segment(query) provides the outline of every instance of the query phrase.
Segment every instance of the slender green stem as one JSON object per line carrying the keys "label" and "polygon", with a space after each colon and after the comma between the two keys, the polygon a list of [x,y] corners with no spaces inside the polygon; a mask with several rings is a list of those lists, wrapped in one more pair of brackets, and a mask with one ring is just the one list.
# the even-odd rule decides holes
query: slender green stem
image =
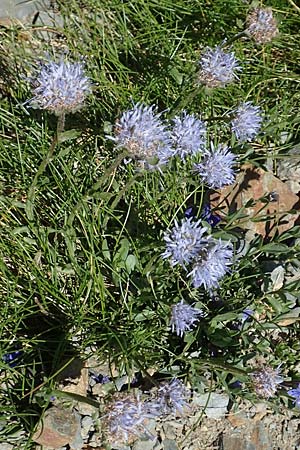
{"label": "slender green stem", "polygon": [[243,30],[243,31],[238,33],[231,38],[227,40],[223,40],[225,41],[221,44],[221,47],[225,47],[230,45],[236,41],[243,37],[248,37],[249,35],[247,31],[248,30]]}
{"label": "slender green stem", "polygon": [[65,123],[65,115],[63,112],[58,118],[56,134],[53,137],[52,142],[48,151],[41,163],[35,175],[32,183],[29,189],[26,202],[25,209],[26,215],[27,213],[28,220],[32,222],[34,219],[34,210],[35,192],[39,178],[43,174],[53,157],[54,151],[58,142],[59,134],[63,131]]}
{"label": "slender green stem", "polygon": [[186,106],[191,104],[196,96],[200,93],[204,86],[200,85],[195,85],[194,89],[188,94],[185,97],[185,92],[182,93],[182,98],[180,102],[176,105],[172,111],[169,116],[170,119],[174,117],[178,112],[180,112],[186,108]]}
{"label": "slender green stem", "polygon": [[73,208],[68,218],[67,223],[68,227],[72,227],[73,222],[75,217],[77,213],[84,205],[89,199],[93,197],[93,195],[102,185],[104,181],[108,179],[108,178],[120,164],[123,160],[129,153],[125,151],[119,155],[113,163],[104,173],[100,178],[100,179],[95,182],[89,190],[76,204]]}
{"label": "slender green stem", "polygon": [[99,409],[101,405],[100,404],[100,403],[94,400],[76,393],[58,390],[59,389],[55,389],[50,393],[53,395],[60,398],[69,398],[75,401],[88,404],[92,406],[97,409]]}
{"label": "slender green stem", "polygon": [[296,5],[296,3],[292,0],[288,0],[288,1],[296,10],[296,11],[300,12],[300,7]]}

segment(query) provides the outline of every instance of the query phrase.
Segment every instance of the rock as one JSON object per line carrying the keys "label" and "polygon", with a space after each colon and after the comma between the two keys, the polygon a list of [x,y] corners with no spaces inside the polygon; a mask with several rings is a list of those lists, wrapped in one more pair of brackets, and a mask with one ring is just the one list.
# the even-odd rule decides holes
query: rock
{"label": "rock", "polygon": [[178,450],[178,447],[175,440],[167,439],[166,438],[163,442],[163,449],[166,450]]}
{"label": "rock", "polygon": [[60,383],[61,389],[67,392],[72,392],[81,395],[86,395],[88,387],[88,370],[82,360],[78,358],[75,358],[59,375],[57,379]]}
{"label": "rock", "polygon": [[239,411],[235,413],[231,413],[226,417],[234,428],[243,426],[247,423],[249,419],[247,413],[243,411]]}
{"label": "rock", "polygon": [[180,423],[175,421],[167,421],[167,422],[163,424],[163,430],[165,438],[165,440],[171,439],[171,440],[175,438],[177,434],[178,435],[181,436],[183,429],[183,424]]}
{"label": "rock", "polygon": [[[92,356],[88,358],[87,362],[87,366],[90,372],[95,374],[96,375],[103,374],[101,375],[111,377],[115,378],[119,376],[119,372],[115,365],[113,364],[110,365],[106,363],[100,363],[98,359]],[[87,352],[93,350],[91,349],[87,349]]]}
{"label": "rock", "polygon": [[1,0],[0,5],[0,24],[2,24],[2,20],[8,19],[12,21],[16,20],[25,23],[32,23],[33,19],[38,12],[46,11],[50,10],[51,6],[51,0],[32,0],[28,1],[12,0]]}
{"label": "rock", "polygon": [[289,150],[286,155],[286,158],[278,160],[277,165],[277,171],[278,177],[282,180],[284,180],[291,191],[296,194],[300,192],[300,146],[296,146]]}
{"label": "rock", "polygon": [[120,377],[115,380],[115,385],[117,390],[120,391],[125,384],[127,387],[130,382],[129,379],[127,375],[123,375],[125,376]]}
{"label": "rock", "polygon": [[267,431],[263,423],[259,421],[252,430],[250,438],[250,442],[247,449],[247,447],[246,446],[246,450],[252,450],[252,448],[256,450],[273,450],[273,446],[271,442],[271,440]]}
{"label": "rock", "polygon": [[103,438],[101,434],[99,433],[93,433],[91,437],[89,438],[88,449],[92,448],[96,449],[105,450],[105,449],[102,444],[103,442]]}
{"label": "rock", "polygon": [[[94,396],[105,397],[107,394],[107,386],[105,384],[97,383],[92,388],[92,392]],[[90,385],[91,387],[91,383],[90,381]],[[114,386],[113,387],[114,389]]]}
{"label": "rock", "polygon": [[131,450],[131,447],[123,444],[114,443],[113,445],[113,449],[116,450]]}
{"label": "rock", "polygon": [[46,411],[42,420],[39,424],[37,430],[33,436],[33,441],[41,445],[56,449],[66,445],[75,439],[78,432],[80,432],[80,422],[77,415],[70,410],[56,407],[53,406]]}
{"label": "rock", "polygon": [[192,405],[199,407],[205,407],[205,413],[208,418],[217,419],[224,417],[227,412],[227,408],[229,401],[229,397],[225,394],[220,394],[212,392],[213,393],[199,394],[195,393],[193,398]]}
{"label": "rock", "polygon": [[12,444],[6,443],[0,443],[0,450],[13,450],[14,446]]}
{"label": "rock", "polygon": [[[248,164],[243,166],[237,178],[235,185],[226,187],[218,192],[211,194],[211,204],[213,208],[217,207],[221,209],[217,214],[226,216],[239,211],[244,216],[235,219],[235,225],[246,230],[252,230],[256,233],[266,236],[273,236],[277,230],[280,233],[293,227],[295,221],[299,216],[299,214],[287,214],[286,212],[293,209],[299,210],[298,205],[299,199],[297,195],[293,193],[285,183],[271,173],[265,171],[252,165]],[[265,220],[267,216],[274,216],[268,220]],[[265,200],[268,196],[269,201]]]}
{"label": "rock", "polygon": [[82,418],[81,423],[81,435],[84,440],[85,440],[88,438],[90,431],[94,431],[94,422],[91,416],[86,416]]}
{"label": "rock", "polygon": [[223,436],[222,445],[223,450],[245,450],[245,444],[243,435],[241,435],[241,433],[237,431],[234,432],[230,434],[226,434]]}
{"label": "rock", "polygon": [[77,419],[78,425],[76,433],[73,439],[69,442],[70,450],[80,450],[83,448],[84,442],[84,441],[81,434],[81,416],[77,413],[75,412],[76,417]]}
{"label": "rock", "polygon": [[90,416],[97,417],[99,414],[99,409],[87,403],[81,402],[77,402],[76,409],[80,415],[81,414],[83,416]]}
{"label": "rock", "polygon": [[[226,433],[223,436],[223,450],[273,450],[274,448],[272,441],[272,437],[269,432],[269,431],[262,420],[262,416],[255,417],[254,415],[254,419],[245,419],[242,427],[236,429],[232,432]],[[260,414],[264,414],[267,412],[262,409]],[[278,424],[274,423],[274,427],[278,429]]]}
{"label": "rock", "polygon": [[151,450],[154,448],[155,444],[156,441],[150,440],[136,440],[132,447],[132,450]]}

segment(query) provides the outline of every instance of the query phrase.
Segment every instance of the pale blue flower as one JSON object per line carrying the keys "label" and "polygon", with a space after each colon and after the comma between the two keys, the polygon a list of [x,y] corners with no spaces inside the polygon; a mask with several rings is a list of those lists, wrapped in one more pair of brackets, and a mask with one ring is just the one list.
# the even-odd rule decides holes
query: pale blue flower
{"label": "pale blue flower", "polygon": [[296,407],[300,408],[300,383],[299,383],[297,388],[296,389],[292,389],[287,391],[288,395],[294,398],[293,402],[294,402]]}
{"label": "pale blue flower", "polygon": [[261,112],[261,108],[258,106],[253,106],[251,102],[245,102],[240,105],[235,111],[235,116],[231,123],[232,130],[239,142],[243,143],[244,142],[253,140],[256,137],[260,130],[262,121]]}
{"label": "pale blue flower", "polygon": [[203,286],[207,291],[219,287],[219,282],[228,271],[230,266],[233,262],[233,248],[231,243],[222,241],[221,239],[217,240],[213,238],[202,247],[198,254],[198,256],[192,270],[188,275],[191,278],[193,286],[196,288]]}
{"label": "pale blue flower", "polygon": [[218,189],[226,185],[234,184],[235,176],[235,172],[233,168],[235,163],[236,157],[230,150],[226,145],[220,145],[215,148],[211,143],[211,150],[205,152],[203,157],[200,163],[194,165],[195,172],[199,174],[203,182],[207,184],[210,188],[214,189]]}
{"label": "pale blue flower", "polygon": [[73,63],[61,59],[58,63],[51,61],[42,65],[39,74],[35,77],[30,78],[33,88],[34,97],[29,102],[31,106],[47,110],[58,115],[65,113],[72,113],[83,107],[86,98],[92,91],[92,86],[89,78],[84,73],[84,65],[80,62]]}
{"label": "pale blue flower", "polygon": [[271,41],[278,34],[278,30],[277,23],[274,17],[273,18],[272,8],[254,8],[250,13],[247,18],[247,22],[248,26],[247,31],[252,38],[258,43],[265,43]]}
{"label": "pale blue flower", "polygon": [[188,401],[189,401],[191,394],[190,390],[187,388],[181,380],[174,378],[171,382],[167,383],[163,383],[159,388],[157,392],[156,397],[152,401],[148,402],[148,408],[151,415],[155,416],[159,416],[169,414],[174,414],[178,413],[183,414],[185,409],[189,407]]}
{"label": "pale blue flower", "polygon": [[172,306],[171,324],[172,332],[176,332],[177,335],[182,337],[184,333],[191,330],[194,325],[199,319],[199,318],[204,316],[203,311],[197,308],[195,308],[185,303],[182,299],[180,302]]}
{"label": "pale blue flower", "polygon": [[217,46],[216,48],[207,48],[203,54],[200,60],[200,64],[199,81],[209,87],[223,87],[238,78],[235,72],[241,70],[237,60],[235,57],[234,52],[224,52],[221,47]]}
{"label": "pale blue flower", "polygon": [[240,318],[241,325],[248,320],[249,320],[254,313],[253,309],[247,308],[243,310],[241,316],[241,320]]}
{"label": "pale blue flower", "polygon": [[103,421],[107,426],[110,433],[115,441],[127,442],[133,436],[140,436],[143,434],[150,435],[145,425],[146,418],[147,419],[155,416],[149,410],[145,402],[141,401],[140,398],[134,398],[131,396],[127,396],[127,397],[110,403],[108,406],[108,413],[103,417]]}
{"label": "pale blue flower", "polygon": [[174,151],[174,155],[178,155],[183,161],[187,156],[193,156],[200,152],[205,147],[206,135],[206,128],[205,123],[198,118],[193,114],[189,114],[184,111],[180,116],[176,116],[173,120],[173,127],[171,131],[171,135]]}
{"label": "pale blue flower", "polygon": [[161,120],[161,114],[156,112],[155,106],[147,106],[137,103],[133,108],[123,113],[115,125],[114,136],[109,136],[118,146],[127,149],[131,157],[149,164],[149,166],[155,167],[156,161],[151,164],[151,160],[157,160],[157,163],[166,163],[172,155],[172,144],[170,136],[170,132],[167,128],[166,124]]}
{"label": "pale blue flower", "polygon": [[185,218],[179,225],[175,219],[175,225],[171,230],[164,233],[164,239],[166,243],[166,249],[162,256],[164,258],[169,258],[172,267],[179,263],[184,268],[196,257],[203,246],[203,242],[205,242],[211,237],[204,237],[204,235],[207,231],[207,228],[200,226],[201,221],[194,222],[192,218]]}
{"label": "pale blue flower", "polygon": [[269,366],[262,366],[256,371],[251,374],[252,379],[254,388],[257,394],[262,397],[265,398],[273,397],[277,390],[277,386],[284,381],[284,378],[279,375],[279,368],[275,369]]}

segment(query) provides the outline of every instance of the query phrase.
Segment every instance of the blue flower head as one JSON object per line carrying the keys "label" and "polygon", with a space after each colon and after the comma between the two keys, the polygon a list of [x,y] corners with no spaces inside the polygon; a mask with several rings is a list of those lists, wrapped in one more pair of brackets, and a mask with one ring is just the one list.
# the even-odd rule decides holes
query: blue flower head
{"label": "blue flower head", "polygon": [[180,116],[176,116],[173,120],[173,127],[171,131],[171,135],[174,151],[174,155],[178,155],[183,161],[187,156],[193,156],[200,152],[205,147],[206,135],[206,128],[205,123],[200,120],[193,114],[188,114],[184,111]]}
{"label": "blue flower head", "polygon": [[233,261],[233,250],[231,242],[225,242],[220,239],[218,240],[213,238],[203,246],[199,253],[191,272],[187,275],[191,278],[193,286],[196,288],[203,286],[207,291],[219,287],[219,282],[224,276],[228,272],[229,268]]}
{"label": "blue flower head", "polygon": [[182,301],[173,306],[172,309],[171,322],[172,332],[176,332],[177,335],[182,337],[184,333],[191,330],[194,325],[199,319],[199,318],[205,316],[202,310],[193,307],[183,302],[183,299]]}
{"label": "blue flower head", "polygon": [[162,256],[164,258],[168,258],[172,266],[178,264],[185,268],[194,258],[196,258],[203,245],[203,242],[206,242],[209,237],[203,237],[207,230],[207,228],[200,226],[200,221],[194,222],[191,217],[190,219],[184,218],[180,225],[175,220],[175,225],[171,230],[164,233],[164,239],[166,243],[166,249]]}
{"label": "blue flower head", "polygon": [[300,383],[299,383],[297,388],[296,389],[292,389],[287,391],[288,395],[289,395],[294,398],[294,402],[296,407],[300,408]]}
{"label": "blue flower head", "polygon": [[238,78],[235,72],[241,70],[237,60],[235,57],[234,52],[224,52],[221,47],[217,46],[216,48],[207,48],[200,60],[199,82],[211,88],[218,87],[223,87],[230,83]]}
{"label": "blue flower head", "polygon": [[61,59],[58,63],[51,61],[42,65],[39,74],[35,77],[30,78],[33,88],[34,97],[29,102],[31,106],[47,110],[58,115],[65,113],[72,113],[83,107],[86,98],[92,91],[92,86],[90,80],[84,73],[84,65],[80,62],[73,63]]}
{"label": "blue flower head", "polygon": [[205,182],[210,188],[214,189],[218,189],[226,185],[234,184],[235,177],[235,173],[233,167],[235,163],[236,157],[229,149],[226,145],[220,145],[215,149],[212,143],[210,151],[206,151],[201,162],[202,163],[194,164],[195,172],[199,174],[203,182]]}
{"label": "blue flower head", "polygon": [[130,156],[138,160],[146,162],[152,159],[158,159],[161,164],[166,163],[172,155],[172,144],[169,131],[161,119],[161,114],[156,112],[155,106],[145,106],[138,103],[131,109],[123,113],[121,117],[116,123],[114,136],[109,136],[117,145],[117,147],[121,147],[127,149]]}
{"label": "blue flower head", "polygon": [[231,123],[232,130],[239,142],[243,143],[244,142],[253,140],[259,132],[261,127],[262,119],[261,114],[261,110],[259,106],[253,106],[251,102],[245,102],[240,105],[235,111],[235,116]]}
{"label": "blue flower head", "polygon": [[103,375],[101,374],[97,375],[92,373],[91,376],[91,377],[96,383],[105,384],[110,382],[111,380],[109,376],[107,375]]}
{"label": "blue flower head", "polygon": [[182,381],[176,378],[174,378],[171,382],[167,383],[162,383],[158,390],[157,394],[155,399],[148,403],[148,408],[150,412],[153,416],[158,416],[168,414],[174,414],[178,413],[183,414],[185,409],[190,407],[188,403],[191,395],[190,390],[186,388]]}
{"label": "blue flower head", "polygon": [[215,227],[221,220],[221,218],[217,215],[212,213],[211,208],[209,204],[205,204],[203,209],[201,213],[201,218],[207,222],[211,227]]}
{"label": "blue flower head", "polygon": [[265,398],[273,397],[277,390],[277,385],[283,382],[284,378],[279,375],[279,368],[275,369],[269,366],[261,366],[258,370],[252,373],[251,376],[254,388],[257,394],[262,397]]}
{"label": "blue flower head", "polygon": [[242,324],[248,320],[252,318],[250,317],[253,316],[254,312],[252,309],[248,308],[247,308],[243,310],[241,316],[241,320],[240,318],[241,324]]}
{"label": "blue flower head", "polygon": [[131,394],[119,399],[120,400],[113,401],[107,405],[107,414],[103,417],[103,421],[106,425],[111,436],[114,441],[128,442],[131,441],[134,436],[140,436],[143,434],[149,434],[145,424],[146,419],[155,416],[150,413],[145,403],[139,398],[134,398]]}
{"label": "blue flower head", "polygon": [[22,350],[18,350],[13,352],[5,354],[2,356],[2,360],[12,368],[19,364],[21,357],[22,359],[23,352]]}
{"label": "blue flower head", "polygon": [[273,16],[272,12],[272,8],[254,8],[250,13],[247,18],[247,22],[248,28],[246,30],[249,34],[256,42],[260,44],[268,42],[272,40],[278,34],[278,30],[277,23]]}
{"label": "blue flower head", "polygon": [[184,214],[186,218],[194,218],[196,214],[194,205],[191,206],[190,206],[185,210]]}

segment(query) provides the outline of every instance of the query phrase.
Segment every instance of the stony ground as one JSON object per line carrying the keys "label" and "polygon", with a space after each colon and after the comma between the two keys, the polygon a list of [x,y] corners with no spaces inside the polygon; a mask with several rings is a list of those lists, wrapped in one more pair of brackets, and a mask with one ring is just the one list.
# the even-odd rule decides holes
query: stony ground
{"label": "stony ground", "polygon": [[[110,438],[112,449],[117,450],[272,450],[300,450],[300,412],[282,409],[276,413],[265,403],[252,404],[244,400],[232,406],[227,395],[223,393],[201,394],[194,392],[189,409],[181,416],[167,416],[162,419],[155,420],[151,419],[145,425],[152,439],[145,435],[135,441],[129,446]],[[85,403],[73,401],[62,408],[61,399],[56,399],[48,410],[43,424],[33,438],[42,446],[36,445],[37,449],[43,448],[44,450],[57,449],[64,450],[103,449],[103,435],[101,431],[101,417],[96,407]],[[105,375],[105,366],[101,365],[95,366],[95,361],[90,360],[83,364],[78,360],[63,374],[65,378],[60,382],[60,388],[66,392],[92,397],[100,402],[107,393],[110,383],[95,382],[95,374],[102,370],[101,380]],[[115,382],[120,390],[125,390],[128,382],[127,377],[121,377]],[[0,450],[11,450],[18,447],[0,446]],[[70,445],[62,446],[67,440]],[[140,392],[137,387],[135,393]]]}

